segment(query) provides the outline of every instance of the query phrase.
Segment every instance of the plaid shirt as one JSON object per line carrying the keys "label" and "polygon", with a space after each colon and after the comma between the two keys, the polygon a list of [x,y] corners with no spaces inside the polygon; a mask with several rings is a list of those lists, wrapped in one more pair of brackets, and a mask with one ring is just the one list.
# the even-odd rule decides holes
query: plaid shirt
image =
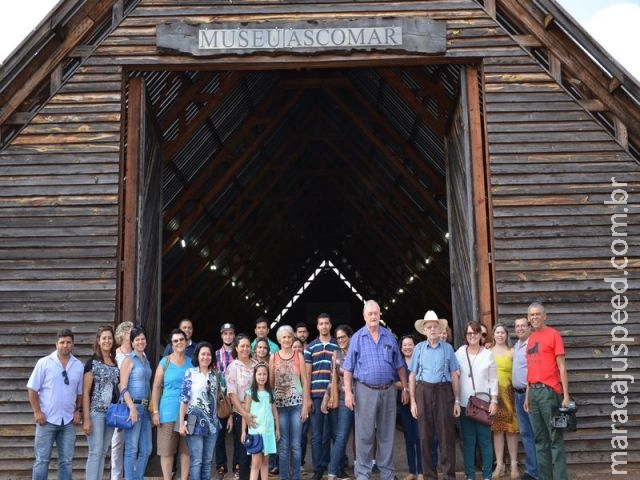
{"label": "plaid shirt", "polygon": [[380,325],[377,345],[366,326],[358,330],[351,338],[343,369],[352,373],[355,380],[368,385],[383,385],[392,382],[397,376],[397,371],[405,366],[404,360],[400,352],[396,341],[390,331]]}

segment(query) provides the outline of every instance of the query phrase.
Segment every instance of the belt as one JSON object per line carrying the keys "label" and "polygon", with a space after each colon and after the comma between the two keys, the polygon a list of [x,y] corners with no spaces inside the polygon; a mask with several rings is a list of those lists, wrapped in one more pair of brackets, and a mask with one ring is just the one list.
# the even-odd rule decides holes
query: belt
{"label": "belt", "polygon": [[136,404],[140,404],[144,406],[146,406],[149,404],[149,400],[147,399],[136,399],[138,400],[133,400],[133,403]]}
{"label": "belt", "polygon": [[451,382],[446,381],[433,383],[428,382],[420,380],[417,380],[417,384],[425,385],[426,386],[435,387],[443,385],[451,385]]}
{"label": "belt", "polygon": [[526,393],[526,388],[515,388],[514,386],[514,391],[517,393],[522,394]]}
{"label": "belt", "polygon": [[530,386],[528,387],[536,389],[543,388],[551,388],[546,385],[547,384],[541,383],[532,383],[528,385]]}
{"label": "belt", "polygon": [[377,390],[386,390],[393,385],[393,381],[385,384],[377,385],[370,385],[363,382],[360,382],[361,384],[370,389]]}

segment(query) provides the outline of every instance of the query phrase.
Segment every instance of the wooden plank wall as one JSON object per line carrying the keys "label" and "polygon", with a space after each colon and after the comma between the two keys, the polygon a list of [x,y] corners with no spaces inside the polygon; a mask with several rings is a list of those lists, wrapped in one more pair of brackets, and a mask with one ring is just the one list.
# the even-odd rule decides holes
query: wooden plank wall
{"label": "wooden plank wall", "polygon": [[[576,464],[594,463],[611,464],[611,422],[611,381],[606,376],[612,374],[611,303],[613,293],[604,278],[625,276],[611,266],[611,214],[623,212],[623,206],[604,205],[612,194],[611,178],[628,183],[629,205],[628,224],[617,230],[627,234],[628,254],[629,292],[638,291],[637,277],[640,247],[640,227],[637,219],[640,175],[640,168],[582,108],[577,104],[528,56],[508,58],[486,58],[484,70],[494,222],[495,254],[499,319],[512,326],[515,318],[525,314],[529,302],[539,300],[545,303],[548,314],[548,324],[560,330],[565,340],[571,393],[579,403],[580,431],[568,435],[569,462]],[[627,461],[640,462],[638,446],[640,419],[637,414],[638,398],[630,397],[628,431],[630,442]],[[628,330],[638,332],[640,305],[631,295],[626,310],[629,316]],[[629,374],[638,378],[638,354],[637,341],[629,345]]]}
{"label": "wooden plank wall", "polygon": [[[38,358],[55,350],[56,331],[67,326],[75,333],[75,354],[84,362],[90,354],[98,326],[115,322],[120,143],[121,70],[118,66],[86,66],[80,69],[34,120],[0,155],[0,308],[1,347],[0,380],[0,479],[29,478],[33,460],[33,416],[27,399],[26,382]],[[84,436],[79,428],[77,457],[83,459],[74,464],[78,478],[82,477],[86,455]]]}
{"label": "wooden plank wall", "polygon": [[[611,238],[610,225],[611,208],[602,203],[610,194],[610,176],[629,183],[636,214],[639,168],[601,127],[472,0],[439,0],[411,2],[243,3],[152,0],[142,2],[98,48],[31,124],[0,155],[0,221],[4,228],[0,241],[0,323],[4,332],[0,371],[0,445],[4,453],[0,462],[0,478],[29,478],[32,459],[33,424],[25,389],[26,380],[37,359],[53,350],[55,330],[68,325],[77,333],[77,354],[86,359],[97,325],[115,321],[120,138],[121,70],[124,66],[164,68],[248,68],[252,59],[195,59],[161,54],[155,50],[155,28],[158,23],[173,21],[196,23],[211,21],[383,15],[419,15],[448,21],[448,51],[443,61],[485,61],[484,73],[493,202],[498,319],[508,322],[525,311],[528,301],[542,298],[549,308],[549,323],[559,328],[567,339],[571,389],[580,403],[581,432],[568,436],[569,462],[610,464],[610,385],[603,377],[611,365],[610,336],[611,291],[602,279],[613,272],[609,264]],[[355,54],[305,60],[311,65],[337,65],[391,58],[402,64],[401,56]],[[301,58],[260,56],[250,68],[292,67]],[[640,252],[637,218],[629,222],[629,252]],[[80,434],[75,469],[81,471],[86,453]],[[638,254],[630,253],[629,279],[638,273]],[[638,303],[627,309],[637,332]],[[638,441],[630,446],[630,460],[639,461]],[[630,372],[637,376],[637,350],[629,349],[636,363]],[[631,418],[633,426],[638,426],[637,414]]]}

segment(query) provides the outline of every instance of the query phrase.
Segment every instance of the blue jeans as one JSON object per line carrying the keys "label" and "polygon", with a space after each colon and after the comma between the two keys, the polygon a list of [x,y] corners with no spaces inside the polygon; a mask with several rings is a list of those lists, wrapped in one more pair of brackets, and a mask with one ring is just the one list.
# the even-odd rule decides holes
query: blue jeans
{"label": "blue jeans", "polygon": [[301,453],[301,462],[304,466],[306,456],[307,446],[308,434],[311,422],[309,418],[302,423],[302,430]]}
{"label": "blue jeans", "polygon": [[279,470],[280,480],[300,480],[301,452],[301,446],[302,424],[300,418],[302,407],[301,405],[287,407],[277,407],[280,430],[280,441],[278,442],[279,460]]}
{"label": "blue jeans", "polygon": [[535,479],[538,479],[538,471],[535,444],[535,440],[533,430],[528,413],[524,411],[523,405],[526,394],[515,392],[515,403],[521,440],[525,451],[525,472]]}
{"label": "blue jeans", "polygon": [[86,465],[86,480],[102,480],[103,477],[105,458],[107,451],[111,445],[111,441],[114,429],[113,427],[108,427],[105,422],[106,416],[106,412],[90,412],[91,422],[91,433],[87,436],[88,448],[88,453]]}
{"label": "blue jeans", "polygon": [[[418,428],[418,422],[411,414],[409,405],[403,405],[399,402],[397,407],[404,433],[405,445],[409,472],[414,475],[423,474],[422,461],[422,456]],[[434,465],[434,471],[438,461],[438,455],[437,457],[438,447],[437,442],[433,442],[431,458]]]}
{"label": "blue jeans", "polygon": [[343,466],[346,453],[346,449],[349,436],[354,423],[354,412],[345,407],[344,400],[340,398],[339,407],[331,417],[332,423],[332,428],[335,436],[333,445],[331,449],[330,461],[328,467],[328,475],[337,475]]}
{"label": "blue jeans", "polygon": [[492,475],[493,459],[493,449],[491,428],[467,417],[466,414],[466,408],[462,408],[460,419],[460,424],[462,432],[464,464],[465,474],[467,478],[475,478],[475,460],[476,444],[480,449],[482,464],[482,476],[486,479],[491,479]]}
{"label": "blue jeans", "polygon": [[334,422],[330,418],[333,414],[333,410],[329,410],[329,414],[325,414],[321,412],[322,398],[312,398],[313,410],[310,416],[312,434],[311,438],[312,458],[313,467],[315,472],[322,472],[327,466],[330,460],[331,442],[331,424]]}
{"label": "blue jeans", "polygon": [[145,471],[149,457],[152,451],[152,433],[150,417],[146,406],[136,404],[136,408],[138,413],[138,420],[132,429],[125,430],[124,465],[125,478],[128,480],[143,480]]}
{"label": "blue jeans", "polygon": [[57,476],[58,480],[72,480],[72,463],[75,447],[76,431],[75,426],[71,421],[65,425],[56,425],[49,423],[42,425],[36,424],[34,447],[35,458],[32,475],[32,480],[48,480],[48,470],[54,443],[56,444],[58,453],[58,471]]}
{"label": "blue jeans", "polygon": [[217,433],[205,436],[201,435],[187,435],[186,440],[189,451],[190,459],[189,476],[190,480],[210,480],[212,467],[213,454],[216,443]]}

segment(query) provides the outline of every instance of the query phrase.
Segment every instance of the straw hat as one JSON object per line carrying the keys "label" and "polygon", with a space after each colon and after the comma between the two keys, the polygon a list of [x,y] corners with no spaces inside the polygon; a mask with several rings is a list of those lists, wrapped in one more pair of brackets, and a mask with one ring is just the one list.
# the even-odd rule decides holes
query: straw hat
{"label": "straw hat", "polygon": [[442,320],[447,321],[444,319],[440,319],[436,313],[432,310],[428,310],[422,319],[417,320],[414,325],[416,329],[420,334],[424,334],[424,329],[425,325],[429,322],[433,322],[437,323],[442,327]]}

